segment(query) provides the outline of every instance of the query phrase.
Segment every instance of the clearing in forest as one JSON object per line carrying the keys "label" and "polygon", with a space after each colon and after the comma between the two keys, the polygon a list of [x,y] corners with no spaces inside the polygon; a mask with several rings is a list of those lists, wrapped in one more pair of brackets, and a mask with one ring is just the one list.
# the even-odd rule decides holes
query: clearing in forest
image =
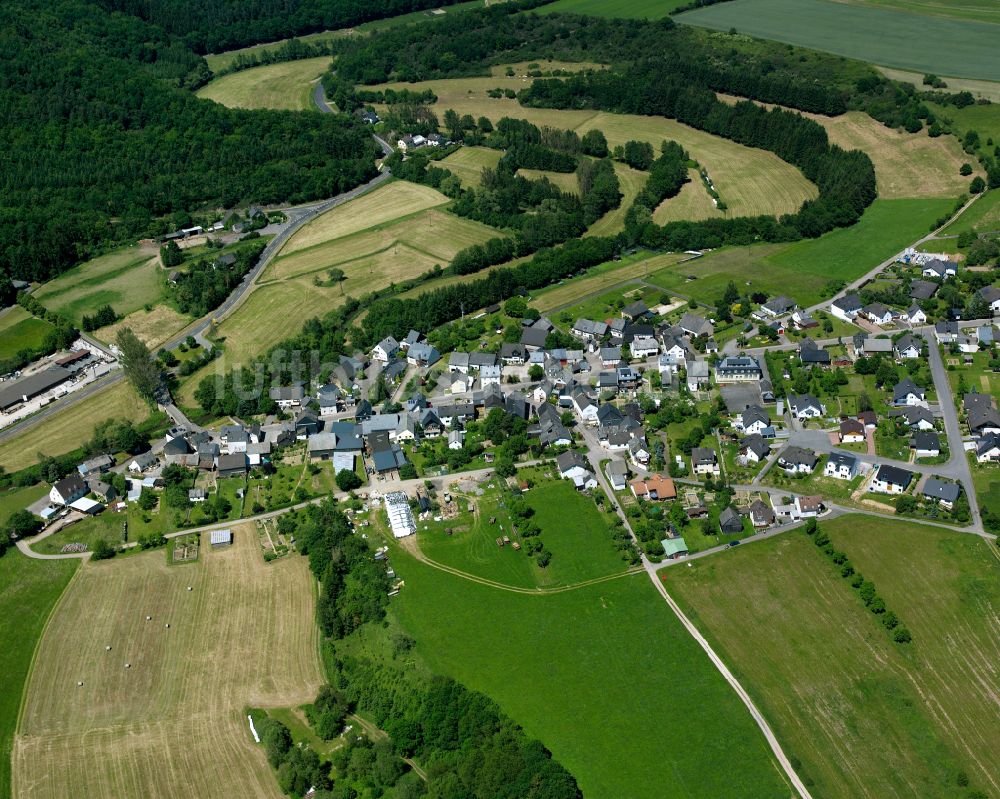
{"label": "clearing in forest", "polygon": [[481,181],[481,176],[483,168],[495,168],[503,154],[499,151],[490,148],[470,146],[460,148],[440,161],[436,165],[447,169],[459,178],[464,188],[477,187]]}
{"label": "clearing in forest", "polygon": [[232,108],[261,109],[309,110],[314,107],[311,99],[312,83],[328,69],[331,63],[329,55],[315,58],[286,62],[256,67],[225,75],[209,83],[197,92],[198,97],[211,100]]}
{"label": "clearing in forest", "polygon": [[273,773],[250,734],[244,707],[292,707],[313,700],[323,680],[315,619],[315,587],[304,558],[294,557],[264,565],[252,525],[237,525],[232,548],[202,552],[197,563],[171,566],[162,550],[84,566],[62,599],[43,636],[29,681],[15,745],[13,766],[15,795],[22,799],[59,796],[118,797],[125,796],[282,797]]}
{"label": "clearing in forest", "polygon": [[662,572],[668,589],[756,699],[789,754],[802,763],[799,772],[818,796],[838,798],[902,799],[915,796],[938,799],[956,796],[957,773],[965,771],[974,787],[993,795],[1000,789],[1000,768],[993,754],[1000,745],[1000,699],[997,695],[1000,657],[1000,562],[989,544],[976,537],[903,522],[867,517],[848,517],[819,523],[836,548],[845,551],[855,569],[875,584],[877,592],[913,633],[911,644],[898,645],[835,567],[801,531]]}

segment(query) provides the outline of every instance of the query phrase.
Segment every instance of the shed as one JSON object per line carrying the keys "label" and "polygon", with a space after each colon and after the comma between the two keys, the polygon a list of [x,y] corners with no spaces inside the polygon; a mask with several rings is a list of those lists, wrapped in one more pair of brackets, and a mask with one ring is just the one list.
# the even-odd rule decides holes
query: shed
{"label": "shed", "polygon": [[210,534],[210,544],[214,547],[231,545],[233,542],[233,537],[231,529],[220,529],[218,530],[212,530]]}

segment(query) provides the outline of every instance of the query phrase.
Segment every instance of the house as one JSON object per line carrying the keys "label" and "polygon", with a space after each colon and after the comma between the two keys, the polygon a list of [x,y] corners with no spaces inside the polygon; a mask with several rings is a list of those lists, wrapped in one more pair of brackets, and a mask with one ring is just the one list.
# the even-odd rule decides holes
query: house
{"label": "house", "polygon": [[759,362],[751,356],[747,355],[725,356],[716,366],[715,377],[717,383],[743,382],[758,381],[762,376],[762,371]]}
{"label": "house", "polygon": [[662,539],[660,543],[664,550],[664,557],[669,560],[675,560],[688,555],[688,548],[683,537]]}
{"label": "house", "polygon": [[803,341],[803,347],[800,348],[800,360],[804,366],[812,366],[814,365],[824,367],[830,366],[831,362],[831,355],[826,349],[818,347],[814,342],[812,347],[805,346]]}
{"label": "house", "polygon": [[824,507],[820,496],[802,496],[794,498],[794,507],[795,515],[799,518],[810,518],[818,516],[822,511]]}
{"label": "house", "polygon": [[819,418],[825,415],[826,409],[822,403],[812,395],[805,394],[803,395],[792,395],[788,397],[788,403],[790,411],[795,419],[812,419]]}
{"label": "house", "polygon": [[574,336],[586,342],[591,343],[602,339],[606,334],[608,330],[608,325],[602,322],[595,322],[588,319],[580,318],[575,323],[571,329],[570,333]]}
{"label": "house", "polygon": [[[319,432],[320,426],[320,422],[316,413],[308,408],[304,408],[298,413],[294,420],[295,433],[297,439],[301,440]],[[234,451],[230,448],[230,452]],[[246,451],[246,446],[243,450]]]}
{"label": "house", "polygon": [[976,336],[981,347],[992,347],[995,340],[995,332],[992,325],[981,325],[976,328]]}
{"label": "house", "polygon": [[779,295],[760,306],[760,311],[765,315],[771,318],[776,318],[795,310],[796,306],[795,301],[783,295]]}
{"label": "house", "polygon": [[501,346],[500,353],[501,362],[505,365],[523,365],[528,357],[524,344],[504,342]]}
{"label": "house", "polygon": [[927,324],[927,318],[926,314],[918,305],[914,304],[901,315],[902,320],[907,322],[912,326],[917,326]]}
{"label": "house", "polygon": [[1000,435],[1000,413],[990,405],[978,405],[967,409],[967,423],[971,434],[975,436],[982,436],[988,434],[995,434]]}
{"label": "house", "polygon": [[371,125],[377,124],[380,120],[378,114],[370,110],[365,110],[359,114],[361,120],[364,124]]}
{"label": "house", "polygon": [[630,351],[633,359],[645,359],[655,356],[659,354],[659,345],[656,339],[652,336],[635,336],[630,345]]}
{"label": "house", "polygon": [[695,447],[691,451],[692,470],[695,475],[716,475],[720,474],[720,468],[717,457],[716,452],[710,448]]}
{"label": "house", "polygon": [[910,359],[916,359],[920,357],[922,348],[920,339],[914,336],[910,333],[906,333],[899,339],[895,343],[894,348],[896,356],[899,360]]}
{"label": "house", "polygon": [[832,302],[830,308],[831,314],[838,319],[849,322],[853,321],[862,310],[863,304],[857,294],[849,294]]}
{"label": "house", "polygon": [[650,457],[650,453],[648,445],[644,436],[633,436],[628,444],[628,451],[629,457],[635,465],[641,468],[647,468]]}
{"label": "house", "polygon": [[869,487],[869,491],[890,494],[900,494],[906,491],[913,479],[913,473],[904,469],[884,464],[877,467],[877,471]]}
{"label": "house", "polygon": [[461,450],[463,446],[465,434],[463,430],[458,429],[454,429],[448,432],[448,443],[447,445],[449,450]]}
{"label": "house", "polygon": [[914,449],[916,458],[933,458],[937,457],[941,454],[940,445],[940,439],[938,433],[934,431],[917,431],[910,440],[910,447]]}
{"label": "house", "polygon": [[188,501],[192,503],[204,502],[207,498],[207,493],[205,489],[198,488],[194,488],[188,490]]}
{"label": "house", "polygon": [[791,445],[786,448],[778,457],[778,464],[788,474],[811,474],[814,470],[819,458],[813,450]]}
{"label": "house", "polygon": [[702,359],[694,359],[686,362],[686,381],[688,389],[692,392],[708,388],[710,384],[709,376],[710,372],[710,368],[708,362]]}
{"label": "house", "polygon": [[953,343],[957,345],[959,352],[966,354],[974,354],[979,351],[980,343],[978,338],[969,335],[959,334],[955,339]]}
{"label": "house", "polygon": [[858,459],[854,456],[838,452],[834,452],[829,455],[823,472],[824,476],[842,480],[851,480],[857,473],[858,463]]}
{"label": "house", "polygon": [[771,426],[771,420],[767,411],[759,406],[755,405],[748,405],[734,420],[734,428],[746,434],[762,434],[765,429]]}
{"label": "house", "polygon": [[898,410],[894,410],[889,413],[890,418],[896,417],[900,417],[904,419],[909,427],[919,430],[934,430],[934,417],[931,411],[925,406],[908,406]]}
{"label": "house", "polygon": [[110,455],[105,454],[101,454],[87,460],[77,466],[78,473],[83,477],[87,477],[102,474],[112,467],[115,461]]}
{"label": "house", "polygon": [[840,443],[864,443],[866,439],[866,433],[864,423],[856,419],[845,419],[840,424],[839,429]]}
{"label": "house", "polygon": [[520,340],[520,344],[529,351],[536,351],[544,348],[548,333],[544,330],[533,326],[528,328],[523,328]]}
{"label": "house", "polygon": [[740,534],[744,530],[742,516],[730,505],[720,513],[719,520],[719,524],[722,534]]}
{"label": "house", "polygon": [[432,366],[439,361],[441,357],[440,353],[435,347],[423,342],[418,342],[410,345],[406,351],[406,360],[408,364],[423,367],[428,367]]}
{"label": "house", "polygon": [[68,476],[58,481],[50,488],[49,499],[53,504],[68,506],[85,496],[88,492],[88,488],[81,475],[77,473]]}
{"label": "house", "polygon": [[613,346],[609,347],[600,347],[600,358],[603,366],[608,367],[616,367],[621,363],[622,355],[620,346]]}
{"label": "house", "polygon": [[337,412],[343,403],[343,393],[339,387],[333,384],[327,384],[319,388],[317,392],[317,397],[321,414],[332,414]]}
{"label": "house", "polygon": [[470,357],[469,353],[456,351],[451,353],[448,364],[448,368],[450,372],[458,372],[462,374],[468,374],[470,370],[469,363]]}
{"label": "house", "polygon": [[739,457],[746,463],[758,463],[766,459],[770,453],[770,446],[761,435],[755,433],[748,436],[741,441],[738,453]]}
{"label": "house", "polygon": [[178,436],[169,440],[165,443],[161,452],[162,457],[167,463],[171,464],[183,462],[185,456],[189,454],[192,450],[187,440],[184,436]]}
{"label": "house", "polygon": [[853,340],[856,356],[860,357],[861,355],[868,356],[879,354],[883,354],[887,355],[893,353],[893,342],[888,338],[868,336],[862,333],[854,335]]}
{"label": "house", "polygon": [[618,459],[612,459],[608,464],[606,468],[606,473],[612,488],[615,491],[620,491],[626,489],[629,470],[628,466],[625,461]]}
{"label": "house", "polygon": [[578,386],[573,392],[572,403],[575,410],[582,420],[589,423],[596,423],[597,419],[598,407],[597,405],[582,386]]}
{"label": "house", "polygon": [[991,285],[984,287],[979,290],[979,294],[989,307],[991,315],[995,315],[1000,314],[1000,288]]}
{"label": "house", "polygon": [[411,328],[407,335],[403,340],[399,342],[400,348],[405,351],[415,344],[420,343],[423,339],[419,331]]}
{"label": "house", "polygon": [[127,467],[128,471],[134,474],[141,473],[149,469],[158,462],[157,456],[151,451],[134,456],[128,463]]}
{"label": "house", "polygon": [[664,501],[676,499],[677,494],[673,479],[658,474],[654,474],[646,478],[636,478],[629,483],[629,489],[636,498],[651,501]]}
{"label": "house", "polygon": [[266,441],[260,442],[252,442],[248,443],[246,453],[248,462],[251,467],[260,466],[263,462],[268,461],[271,453],[272,446],[270,442]]}
{"label": "house", "polygon": [[938,284],[929,281],[919,280],[913,280],[910,284],[910,298],[919,301],[924,301],[932,298],[938,289]]}
{"label": "house", "polygon": [[958,264],[950,261],[945,261],[935,258],[922,265],[922,276],[945,280],[956,275],[958,270]]}
{"label": "house", "polygon": [[108,483],[97,479],[88,479],[86,481],[88,492],[93,494],[98,497],[101,501],[106,503],[116,498],[117,494],[116,489]]}
{"label": "house", "polygon": [[294,386],[276,387],[272,387],[269,391],[269,396],[281,409],[286,410],[293,407],[299,407],[306,394],[302,385],[292,385]]}
{"label": "house", "polygon": [[[814,328],[819,326],[819,322],[812,316],[804,310],[800,309],[793,312],[791,318],[795,327],[801,330]],[[780,329],[778,331],[780,335],[783,331]]]}
{"label": "house", "polygon": [[980,463],[1000,462],[1000,435],[993,433],[989,433],[977,439],[974,443],[977,461]]}
{"label": "house", "polygon": [[480,372],[482,368],[496,366],[498,365],[498,359],[496,354],[491,352],[476,351],[470,354],[469,361],[469,368],[471,372]]}
{"label": "house", "polygon": [[960,331],[957,322],[953,321],[940,321],[935,324],[935,337],[938,344],[949,344],[954,342]]}
{"label": "house", "polygon": [[224,425],[220,431],[220,437],[229,452],[245,452],[249,439],[247,431],[240,425]]}
{"label": "house", "polygon": [[372,417],[373,409],[370,401],[366,399],[362,399],[357,405],[355,409],[355,421],[360,423],[368,420]]}
{"label": "house", "polygon": [[490,365],[488,366],[482,366],[479,370],[480,383],[483,389],[491,385],[499,386],[502,379],[502,367],[498,365]]}
{"label": "house", "polygon": [[241,476],[246,474],[248,466],[248,460],[245,452],[238,452],[220,455],[218,459],[217,468],[218,477],[223,478],[233,476]]}
{"label": "house", "polygon": [[959,499],[961,492],[961,488],[960,484],[945,481],[931,477],[926,481],[921,493],[925,499],[936,501],[942,506],[949,510],[953,508],[955,502]]}
{"label": "house", "polygon": [[714,326],[708,320],[701,316],[689,312],[684,314],[678,323],[678,327],[684,332],[693,337],[708,336],[710,337],[714,335]]}
{"label": "house", "polygon": [[911,405],[920,405],[925,403],[926,394],[924,390],[917,386],[913,381],[908,378],[904,378],[893,387],[893,405],[898,406]]}
{"label": "house", "polygon": [[394,356],[399,349],[399,344],[393,337],[389,336],[380,341],[372,350],[371,357],[375,361],[386,363]]}
{"label": "house", "polygon": [[761,529],[769,527],[775,523],[776,519],[775,514],[771,507],[760,499],[756,499],[749,505],[748,512],[752,524],[755,529]]}
{"label": "house", "polygon": [[578,453],[568,451],[559,455],[556,460],[558,470],[562,479],[572,480],[578,489],[591,489],[597,487],[597,480],[590,471],[588,462]]}
{"label": "house", "polygon": [[856,418],[865,425],[866,430],[870,429],[873,430],[877,427],[878,419],[876,414],[873,410],[859,411]]}
{"label": "house", "polygon": [[876,302],[863,307],[861,313],[871,322],[881,327],[887,326],[891,324],[893,320],[893,312],[888,307],[881,303]]}

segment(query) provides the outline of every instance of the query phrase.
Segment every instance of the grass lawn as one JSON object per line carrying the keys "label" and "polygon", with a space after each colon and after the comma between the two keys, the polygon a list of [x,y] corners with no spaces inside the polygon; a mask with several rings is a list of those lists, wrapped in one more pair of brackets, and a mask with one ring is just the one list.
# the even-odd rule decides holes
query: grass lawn
{"label": "grass lawn", "polygon": [[483,168],[495,168],[503,154],[498,150],[485,147],[462,147],[435,164],[449,170],[459,178],[463,187],[477,187],[480,183]]}
{"label": "grass lawn", "polygon": [[517,170],[517,174],[524,177],[529,180],[539,180],[544,177],[551,183],[563,192],[579,195],[579,184],[575,172],[564,173],[545,170],[531,169],[522,168]]}
{"label": "grass lawn", "polygon": [[993,465],[980,465],[975,460],[974,455],[970,455],[970,468],[978,502],[981,511],[989,510],[996,515],[1000,515],[1000,467]]}
{"label": "grass lawn", "polygon": [[225,75],[212,81],[197,92],[198,97],[215,101],[228,107],[254,109],[310,110],[314,107],[311,98],[314,81],[328,69],[332,61],[328,55],[315,58],[298,60],[257,67]]}
{"label": "grass lawn", "polygon": [[57,554],[63,551],[64,546],[77,543],[86,545],[91,552],[99,540],[103,540],[113,546],[122,544],[122,527],[127,515],[105,511],[96,516],[87,518],[67,527],[35,544],[32,548],[41,554]]}
{"label": "grass lawn", "polygon": [[77,266],[38,288],[33,294],[46,308],[63,314],[78,325],[83,315],[91,314],[104,304],[110,304],[119,315],[126,315],[148,304],[156,304],[161,296],[164,277],[153,252],[135,247],[129,247],[100,256]]}
{"label": "grass lawn", "polygon": [[704,302],[715,303],[730,280],[772,294],[787,294],[806,307],[831,294],[826,289],[831,282],[848,282],[865,273],[927,232],[933,222],[951,208],[952,201],[942,199],[904,200],[876,200],[855,226],[833,231],[817,239],[809,239],[789,244],[768,244],[720,249],[699,259],[663,269],[650,275],[649,282]]}
{"label": "grass lawn", "polygon": [[627,284],[596,296],[592,296],[559,312],[558,319],[571,318],[570,322],[565,324],[558,322],[567,330],[580,317],[598,320],[604,320],[619,316],[619,309],[625,305],[634,301],[642,300],[649,306],[655,306],[664,292],[659,288],[638,284]]}
{"label": "grass lawn", "polygon": [[519,77],[489,77],[433,80],[415,83],[396,83],[380,85],[372,88],[406,88],[418,91],[431,88],[439,99],[433,107],[439,117],[450,107],[461,115],[468,113],[475,118],[486,116],[495,123],[504,116],[527,120],[537,125],[576,130],[581,136],[595,127],[604,133],[611,147],[633,140],[649,141],[657,150],[665,139],[677,141],[706,169],[732,215],[782,214],[797,211],[805,200],[818,196],[818,190],[799,170],[767,151],[746,147],[662,117],[617,114],[587,110],[539,109],[521,107],[516,100],[490,98],[487,93],[496,88],[524,89],[525,80]]}
{"label": "grass lawn", "polygon": [[992,138],[995,142],[1000,140],[1000,107],[994,103],[981,105],[977,104],[960,109],[949,106],[942,106],[935,104],[928,105],[932,110],[943,118],[951,121],[951,131],[962,138],[968,130],[976,130],[980,137],[980,145],[979,152],[986,155],[993,156],[993,147],[988,145],[987,141]]}
{"label": "grass lawn", "polygon": [[190,317],[165,304],[157,304],[149,311],[141,308],[129,314],[115,324],[100,328],[92,333],[97,339],[109,343],[114,343],[118,332],[121,328],[128,327],[153,351],[192,322]]}
{"label": "grass lawn", "polygon": [[54,456],[69,452],[81,446],[92,437],[94,425],[109,418],[129,419],[136,423],[144,420],[150,416],[150,408],[124,380],[75,404],[59,413],[47,418],[12,438],[0,443],[0,461],[10,473],[37,462],[38,453]]}
{"label": "grass lawn", "polygon": [[975,786],[994,793],[1000,783],[996,759],[982,756],[1000,743],[997,697],[991,691],[999,647],[993,619],[1000,599],[997,559],[980,539],[916,525],[860,516],[819,523],[837,547],[843,550],[913,632],[913,644],[897,646],[831,564],[799,531],[664,572],[666,585],[758,702],[813,794],[833,799],[853,797],[954,797],[956,772],[966,770]]}
{"label": "grass lawn", "polygon": [[26,558],[15,549],[0,557],[0,671],[3,675],[3,689],[0,693],[0,797],[11,797],[11,757],[13,741],[24,684],[28,676],[36,646],[51,611],[79,564],[77,560],[42,561]]}
{"label": "grass lawn", "polygon": [[12,357],[24,349],[33,349],[41,347],[47,333],[55,328],[52,324],[46,321],[36,318],[19,306],[13,306],[0,317],[0,360]]}
{"label": "grass lawn", "polygon": [[[519,538],[511,533],[510,517],[502,503],[502,492],[490,490],[481,498],[455,497],[462,512],[458,519],[429,523],[426,533],[421,522],[418,538],[421,551],[433,560],[484,578],[522,588],[557,587],[625,571],[625,564],[613,546],[609,532],[611,518],[599,510],[592,499],[577,492],[568,481],[542,481],[523,495],[528,505],[535,510],[534,519],[542,530],[540,541],[553,555],[551,562],[545,569],[539,568],[525,550],[515,551],[509,546],[497,547],[497,536],[510,535],[514,541]],[[474,513],[468,513],[465,506],[471,501],[476,505]],[[451,527],[455,532],[450,537],[443,531]],[[496,518],[496,524],[489,524],[489,518]]]}
{"label": "grass lawn", "polygon": [[41,484],[23,488],[9,488],[0,490],[0,525],[4,524],[9,517],[16,511],[24,508],[46,495],[48,491],[48,486]]}
{"label": "grass lawn", "polygon": [[[678,22],[724,31],[734,28],[742,34],[784,42],[891,67],[940,75],[1000,81],[1000,51],[996,47],[996,27],[988,23],[964,19],[934,18],[933,23],[922,13],[903,13],[893,8],[879,8],[821,0],[735,0],[686,13],[676,18]],[[932,23],[935,47],[906,48],[886,45],[885,32],[890,29],[899,40],[919,40],[926,35]],[[913,7],[909,0],[889,0],[895,6]],[[938,2],[937,7],[953,8],[958,5]],[[931,4],[926,1],[920,11],[926,11]]]}
{"label": "grass lawn", "polygon": [[[788,796],[791,790],[785,786],[762,738],[734,695],[643,576],[634,575],[556,594],[535,596],[497,589],[434,570],[396,549],[392,563],[406,584],[392,608],[401,623],[418,640],[417,651],[435,672],[451,675],[471,688],[488,694],[532,736],[538,738],[577,779],[585,795],[637,799]],[[649,770],[655,762],[658,774],[652,779]]]}

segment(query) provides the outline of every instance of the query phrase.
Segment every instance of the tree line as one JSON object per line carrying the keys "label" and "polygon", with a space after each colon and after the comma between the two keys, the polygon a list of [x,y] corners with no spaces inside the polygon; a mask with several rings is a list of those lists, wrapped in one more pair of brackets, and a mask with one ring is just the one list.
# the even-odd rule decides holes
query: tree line
{"label": "tree line", "polygon": [[172,291],[172,296],[181,312],[197,317],[203,316],[221,305],[246,274],[254,268],[266,246],[266,240],[256,239],[233,251],[235,262],[229,266],[219,265],[217,256],[210,256],[197,259],[191,262],[186,270],[178,275]]}

